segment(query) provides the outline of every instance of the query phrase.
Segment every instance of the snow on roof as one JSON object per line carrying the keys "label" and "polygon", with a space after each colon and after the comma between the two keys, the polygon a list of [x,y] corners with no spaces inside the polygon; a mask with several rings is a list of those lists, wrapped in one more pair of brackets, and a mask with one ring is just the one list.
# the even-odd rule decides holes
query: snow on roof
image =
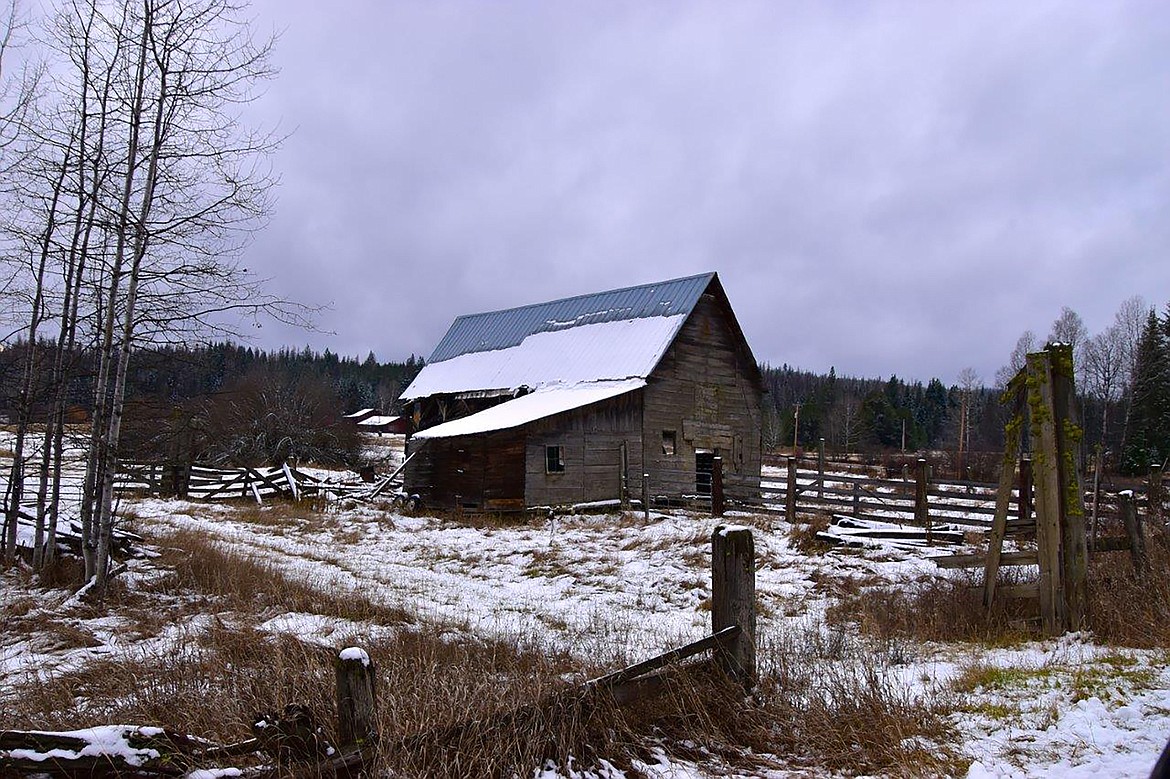
{"label": "snow on roof", "polygon": [[585,295],[499,311],[457,317],[432,354],[424,368],[401,396],[406,401],[438,394],[456,394],[477,391],[535,389],[550,385],[569,385],[585,382],[648,377],[705,291],[716,281],[716,273],[706,273],[672,280]]}
{"label": "snow on roof", "polygon": [[415,439],[441,438],[475,434],[508,429],[624,394],[645,386],[646,382],[641,379],[631,379],[623,381],[583,383],[575,385],[546,387],[469,416],[439,425],[414,434]]}
{"label": "snow on roof", "polygon": [[551,386],[571,386],[591,382],[646,378],[653,370],[683,324],[686,313],[581,325],[558,331],[535,333],[524,338],[518,345],[493,351],[467,353],[447,360],[427,364],[403,394],[401,399],[409,400],[441,393],[456,393],[469,390],[530,388],[534,390]]}
{"label": "snow on roof", "polygon": [[367,409],[362,409],[346,415],[343,418],[350,419],[359,419],[371,415],[375,409],[371,408],[365,408]]}
{"label": "snow on roof", "polygon": [[389,416],[373,415],[357,423],[358,427],[371,427],[387,425],[391,424],[401,418],[400,416]]}
{"label": "snow on roof", "polygon": [[503,310],[461,316],[456,319],[428,359],[428,364],[444,361],[468,353],[500,350],[516,346],[535,333],[557,331],[584,325],[661,316],[688,315],[716,275],[709,272],[688,277],[572,297]]}

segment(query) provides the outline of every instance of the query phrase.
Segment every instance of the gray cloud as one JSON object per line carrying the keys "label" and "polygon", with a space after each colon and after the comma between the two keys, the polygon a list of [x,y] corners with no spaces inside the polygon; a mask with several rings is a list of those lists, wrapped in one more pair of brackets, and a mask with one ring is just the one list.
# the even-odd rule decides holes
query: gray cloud
{"label": "gray cloud", "polygon": [[1079,311],[1093,331],[1105,326],[1122,299],[1139,292],[1158,304],[1170,297],[1167,214],[1170,192],[1170,8],[1156,3],[903,4],[805,3],[348,3],[343,10],[300,0],[267,0],[254,6],[258,24],[284,29],[277,56],[283,72],[254,110],[259,119],[297,129],[275,162],[283,175],[278,213],[246,256],[283,294],[335,306],[321,322],[335,337],[266,328],[261,345],[310,343],[344,353],[394,358],[430,351],[455,315],[718,269],[756,355],[761,360],[850,374],[953,378],[967,365],[989,380],[1026,327],[1043,334],[1065,304]]}

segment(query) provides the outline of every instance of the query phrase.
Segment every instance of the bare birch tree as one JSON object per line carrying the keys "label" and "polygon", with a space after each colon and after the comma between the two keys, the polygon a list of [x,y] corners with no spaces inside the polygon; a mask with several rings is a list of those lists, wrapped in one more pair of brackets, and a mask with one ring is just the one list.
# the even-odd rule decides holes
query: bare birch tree
{"label": "bare birch tree", "polygon": [[1009,357],[1008,362],[996,372],[995,379],[996,386],[1002,389],[1025,367],[1027,354],[1036,350],[1037,340],[1035,333],[1030,330],[1025,330],[1018,339]]}
{"label": "bare birch tree", "polygon": [[[234,332],[234,317],[261,315],[303,325],[309,310],[273,297],[235,261],[253,232],[265,222],[275,181],[265,160],[280,139],[268,133],[249,130],[239,120],[240,107],[252,99],[256,85],[275,73],[269,63],[273,39],[254,40],[243,16],[246,7],[229,0],[61,0],[48,36],[56,53],[53,106],[28,130],[45,151],[40,167],[30,173],[23,234],[39,237],[31,277],[54,281],[52,314],[41,296],[27,325],[33,356],[41,324],[52,320],[56,346],[43,369],[51,384],[52,409],[46,418],[39,472],[37,548],[49,549],[37,562],[50,558],[60,484],[63,421],[71,356],[80,348],[92,348],[96,363],[95,392],[81,518],[87,575],[98,597],[108,584],[111,541],[115,525],[114,492],[129,370],[136,345]],[[9,511],[19,511],[20,496],[9,499]]]}

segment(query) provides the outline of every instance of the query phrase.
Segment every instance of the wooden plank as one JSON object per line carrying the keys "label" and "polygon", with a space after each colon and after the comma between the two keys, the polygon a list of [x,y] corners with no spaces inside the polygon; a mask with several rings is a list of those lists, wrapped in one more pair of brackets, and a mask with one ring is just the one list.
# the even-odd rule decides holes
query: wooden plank
{"label": "wooden plank", "polygon": [[1029,582],[1027,583],[1012,585],[1005,585],[999,588],[999,596],[1006,599],[1021,599],[1038,598],[1041,594],[1040,582]]}
{"label": "wooden plank", "polygon": [[673,663],[712,649],[727,647],[740,636],[741,628],[737,625],[731,625],[713,634],[696,641],[660,654],[616,672],[585,682],[584,688],[604,689],[611,688],[662,668]]}
{"label": "wooden plank", "polygon": [[300,488],[292,472],[287,463],[283,463],[281,469],[284,476],[292,493],[294,500],[299,501],[300,499]]}
{"label": "wooden plank", "polygon": [[[941,568],[953,569],[964,568],[985,568],[987,560],[987,554],[975,553],[943,556],[928,558]],[[1038,563],[1037,555],[1033,550],[1032,551],[1018,552],[1001,553],[999,561],[999,567],[1008,566],[1033,565]]]}
{"label": "wooden plank", "polygon": [[[1005,450],[1001,463],[1001,472],[999,485],[996,496],[996,505],[993,517],[987,557],[984,564],[984,608],[990,608],[994,600],[998,577],[998,570],[1002,561],[1002,547],[1007,531],[1007,519],[1012,489],[1015,479],[1016,461],[1022,433],[1024,402],[1024,386],[1016,386],[1012,415],[1008,424],[1005,442]],[[1017,384],[1018,376],[1011,384]]]}
{"label": "wooden plank", "polygon": [[725,671],[749,688],[755,685],[756,677],[755,551],[753,535],[749,528],[720,526],[712,532],[712,628],[717,634],[728,627],[739,626],[743,632],[733,639],[717,659]]}
{"label": "wooden plank", "polygon": [[1111,536],[1098,539],[1090,551],[1093,553],[1099,553],[1131,550],[1132,546],[1132,542],[1129,538],[1120,536]]}

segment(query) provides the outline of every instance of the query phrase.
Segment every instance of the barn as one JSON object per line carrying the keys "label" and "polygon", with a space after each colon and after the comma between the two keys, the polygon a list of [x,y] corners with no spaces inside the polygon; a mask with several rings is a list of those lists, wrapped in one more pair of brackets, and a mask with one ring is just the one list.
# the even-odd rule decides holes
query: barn
{"label": "barn", "polygon": [[720,457],[725,495],[731,500],[752,501],[760,496],[762,377],[716,272],[457,318],[402,397],[410,431],[403,487],[429,507],[516,511],[527,507],[625,499],[642,495],[644,474],[648,495],[660,502],[710,494],[713,458]]}

